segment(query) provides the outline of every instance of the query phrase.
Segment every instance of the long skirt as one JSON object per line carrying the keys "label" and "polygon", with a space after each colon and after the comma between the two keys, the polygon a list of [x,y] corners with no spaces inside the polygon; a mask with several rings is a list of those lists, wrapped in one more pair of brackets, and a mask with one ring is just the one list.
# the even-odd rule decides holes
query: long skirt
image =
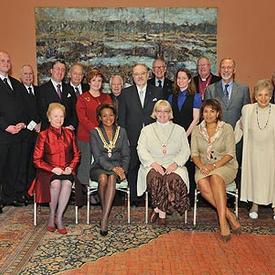
{"label": "long skirt", "polygon": [[168,213],[172,213],[176,211],[181,215],[183,215],[185,211],[190,207],[188,194],[188,190],[186,185],[178,174],[172,173],[169,175],[162,175],[158,172],[153,169],[151,169],[147,175],[147,189],[151,196],[152,200],[152,206],[159,209],[164,212]]}

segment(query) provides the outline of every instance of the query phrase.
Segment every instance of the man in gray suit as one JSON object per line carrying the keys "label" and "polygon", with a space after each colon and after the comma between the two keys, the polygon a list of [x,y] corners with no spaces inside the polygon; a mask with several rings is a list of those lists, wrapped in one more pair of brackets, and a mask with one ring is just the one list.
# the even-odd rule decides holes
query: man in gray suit
{"label": "man in gray suit", "polygon": [[[234,80],[235,70],[235,61],[231,58],[225,58],[221,60],[220,65],[219,71],[220,71],[221,80],[207,87],[205,94],[205,100],[212,98],[216,99],[220,102],[222,109],[223,114],[222,117],[223,121],[230,123],[234,130],[236,123],[240,118],[242,107],[250,102],[250,95],[248,86],[243,85],[239,83]],[[236,145],[236,156],[240,167],[242,158],[242,140]],[[240,169],[239,170],[236,179],[236,183],[239,188],[240,186]]]}
{"label": "man in gray suit", "polygon": [[223,114],[223,120],[228,123],[234,128],[236,124],[236,122],[240,119],[242,107],[246,104],[250,103],[250,97],[249,90],[248,86],[243,85],[235,81],[234,82],[235,68],[235,61],[231,58],[225,58],[221,60],[219,69],[222,80],[208,86],[205,93],[205,99],[216,98],[220,103],[222,108]]}

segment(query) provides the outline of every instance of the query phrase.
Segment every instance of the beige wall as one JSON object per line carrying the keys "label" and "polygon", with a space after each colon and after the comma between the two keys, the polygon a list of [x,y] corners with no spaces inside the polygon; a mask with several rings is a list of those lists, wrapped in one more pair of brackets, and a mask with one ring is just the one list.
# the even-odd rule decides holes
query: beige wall
{"label": "beige wall", "polygon": [[[227,56],[233,57],[236,61],[237,65],[236,79],[241,82],[248,84],[251,88],[259,78],[269,78],[272,72],[275,71],[275,22],[274,18],[275,0],[263,0],[259,1],[243,0],[195,0],[191,1],[187,0],[138,0],[138,7],[205,7],[218,7],[218,60]],[[31,64],[36,68],[35,28],[34,15],[34,7],[109,7],[113,6],[124,7],[137,7],[137,1],[129,0],[97,0],[93,1],[89,0],[26,0],[22,1],[18,0],[1,0],[0,33],[1,40],[0,47],[10,53],[13,65],[13,75],[18,78],[21,65],[27,63]]]}

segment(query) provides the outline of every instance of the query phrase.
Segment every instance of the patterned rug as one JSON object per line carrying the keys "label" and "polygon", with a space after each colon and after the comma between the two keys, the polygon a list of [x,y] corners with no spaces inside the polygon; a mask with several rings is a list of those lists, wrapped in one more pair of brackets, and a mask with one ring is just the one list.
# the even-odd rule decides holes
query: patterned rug
{"label": "patterned rug", "polygon": [[[185,226],[183,218],[175,214],[168,217],[168,225],[165,227],[160,227],[144,224],[144,215],[145,211],[142,207],[131,209],[131,224],[127,225],[127,212],[125,207],[118,206],[114,207],[112,211],[108,237],[101,237],[99,234],[100,207],[95,207],[91,210],[90,225],[85,224],[86,212],[86,207],[80,208],[80,224],[74,225],[74,206],[69,206],[65,215],[65,222],[68,226],[69,234],[63,236],[57,233],[51,233],[46,231],[46,223],[48,212],[48,207],[41,207],[37,227],[32,226],[32,205],[27,207],[17,208],[10,207],[4,209],[4,214],[0,214],[0,274],[54,274],[63,271],[81,267],[85,263],[93,261],[105,256],[113,255],[114,253],[126,251],[131,248],[136,248],[153,240],[164,234],[178,230],[189,232],[193,231],[204,232],[213,232],[218,230],[215,212],[210,208],[199,208],[198,213],[198,222],[196,228],[193,228],[192,221],[192,211],[189,211],[188,218],[188,224]],[[256,234],[269,235],[275,234],[274,227],[274,222],[271,218],[271,209],[263,209],[260,213],[260,218],[256,221],[252,221],[247,218],[247,209],[241,209],[240,214],[242,227],[244,232]]]}

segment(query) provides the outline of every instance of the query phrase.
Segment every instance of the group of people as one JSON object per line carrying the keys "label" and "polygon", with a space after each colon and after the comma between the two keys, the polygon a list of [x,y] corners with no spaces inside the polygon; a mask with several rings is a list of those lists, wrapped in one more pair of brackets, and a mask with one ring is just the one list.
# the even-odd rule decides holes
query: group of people
{"label": "group of people", "polygon": [[[241,191],[241,200],[253,202],[249,215],[253,219],[258,218],[258,204],[272,204],[273,210],[275,205],[274,172],[274,109],[271,103],[273,88],[271,80],[261,80],[256,84],[254,94],[256,103],[251,104],[249,88],[235,81],[236,62],[231,58],[222,58],[219,68],[220,77],[212,74],[210,60],[206,57],[200,57],[197,62],[198,75],[194,76],[185,68],[180,68],[175,75],[174,82],[166,78],[167,65],[163,59],[157,58],[152,65],[153,78],[149,79],[149,70],[145,64],[135,64],[132,69],[133,85],[124,89],[122,76],[115,75],[110,78],[111,95],[103,91],[104,76],[98,68],[92,68],[86,75],[87,84],[83,84],[84,68],[80,63],[74,64],[69,71],[70,83],[64,83],[66,64],[58,59],[52,64],[50,80],[38,87],[34,86],[34,75],[31,65],[22,66],[21,83],[9,75],[11,64],[8,52],[0,51],[0,151],[1,155],[0,168],[0,213],[4,205],[19,206],[26,201],[26,193],[31,194],[36,193],[36,202],[49,202],[50,212],[47,229],[66,235],[67,231],[61,219],[69,199],[73,182],[77,185],[88,185],[91,178],[99,183],[98,192],[102,209],[100,234],[104,236],[108,234],[108,220],[115,194],[115,183],[127,179],[130,187],[131,203],[136,206],[140,203],[143,193],[148,190],[151,196],[153,210],[150,217],[152,223],[166,224],[166,213],[177,211],[182,215],[189,207],[195,186],[199,188],[203,197],[217,210],[222,240],[230,240],[231,232],[240,234],[240,225],[234,214],[226,206],[226,186],[235,180]],[[267,160],[263,166],[263,159]]]}

